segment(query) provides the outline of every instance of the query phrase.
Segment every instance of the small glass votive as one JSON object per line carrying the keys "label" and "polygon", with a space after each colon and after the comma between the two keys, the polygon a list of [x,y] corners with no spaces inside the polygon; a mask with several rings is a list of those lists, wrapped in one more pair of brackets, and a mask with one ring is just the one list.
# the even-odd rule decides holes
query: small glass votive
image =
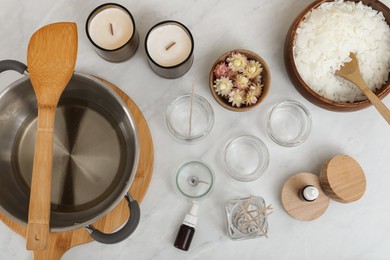
{"label": "small glass votive", "polygon": [[232,177],[240,181],[245,181],[247,182],[255,180],[263,175],[268,166],[269,162],[269,152],[265,144],[261,140],[254,136],[246,135],[235,138],[227,143],[225,148],[224,159],[226,165],[229,173]]}
{"label": "small glass votive", "polygon": [[227,220],[228,237],[233,240],[240,240],[257,238],[262,237],[267,237],[268,229],[268,216],[271,212],[272,208],[266,206],[265,200],[259,196],[251,196],[251,197],[239,199],[235,199],[228,201],[225,205],[225,209]]}
{"label": "small glass votive", "polygon": [[296,146],[304,142],[308,137],[310,135],[312,122],[311,115],[307,108],[300,103],[296,101],[292,100],[287,100],[278,104],[272,108],[268,116],[266,123],[267,133],[272,140],[278,144],[284,146],[291,147]]}
{"label": "small glass votive", "polygon": [[145,49],[151,69],[160,76],[166,78],[177,78],[182,76],[191,68],[194,58],[193,54],[194,50],[194,42],[192,34],[186,26],[176,21],[167,20],[169,21],[164,21],[157,24],[152,27],[147,34],[145,40]]}
{"label": "small glass votive", "polygon": [[178,194],[183,197],[191,201],[199,201],[209,196],[213,188],[215,180],[215,177],[213,172],[209,166],[203,162],[197,161],[191,161],[181,164],[175,175],[174,182],[175,189]]}
{"label": "small glass votive", "polygon": [[124,6],[114,3],[106,3],[95,8],[88,17],[86,23],[86,33],[88,38],[94,47],[99,56],[108,61],[113,62],[119,62],[127,60],[135,54],[138,48],[139,42],[139,35],[132,15]]}
{"label": "small glass votive", "polygon": [[167,126],[174,136],[180,140],[190,142],[198,141],[206,136],[211,130],[214,124],[214,113],[212,107],[206,99],[196,94],[186,94],[175,99],[168,107],[166,113],[166,118]]}

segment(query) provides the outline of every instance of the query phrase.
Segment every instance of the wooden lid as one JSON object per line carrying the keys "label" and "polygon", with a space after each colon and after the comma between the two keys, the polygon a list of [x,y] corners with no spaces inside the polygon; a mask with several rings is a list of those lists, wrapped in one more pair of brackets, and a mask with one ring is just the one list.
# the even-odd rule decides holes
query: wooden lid
{"label": "wooden lid", "polygon": [[326,194],[333,199],[339,202],[344,203],[349,203],[357,200],[361,198],[365,192],[366,186],[366,180],[364,172],[358,162],[352,158],[348,156],[344,155],[337,155],[329,160],[323,167],[321,173],[320,178],[321,184]]}
{"label": "wooden lid", "polygon": [[[308,221],[313,220],[321,216],[326,210],[329,204],[329,197],[326,196],[322,189],[320,184],[319,177],[314,174],[310,173],[303,172],[295,175],[289,178],[285,183],[282,190],[281,197],[282,203],[284,208],[290,216],[296,219],[304,221]],[[302,199],[299,195],[301,189],[308,185],[311,185],[317,188],[319,192],[319,196],[315,201],[309,202]]]}

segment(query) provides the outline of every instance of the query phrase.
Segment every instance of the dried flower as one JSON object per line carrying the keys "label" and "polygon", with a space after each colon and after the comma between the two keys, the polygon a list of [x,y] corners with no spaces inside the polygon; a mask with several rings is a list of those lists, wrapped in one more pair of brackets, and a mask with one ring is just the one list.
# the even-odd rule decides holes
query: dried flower
{"label": "dried flower", "polygon": [[243,73],[247,78],[252,79],[253,79],[259,76],[263,69],[258,61],[252,60],[250,60],[248,64],[245,68],[243,72]]}
{"label": "dried flower", "polygon": [[246,105],[249,105],[256,104],[257,100],[257,98],[255,94],[255,91],[254,90],[250,90],[246,93],[245,97],[245,101]]}
{"label": "dried flower", "polygon": [[214,82],[213,86],[217,94],[223,98],[233,106],[238,107],[255,105],[259,100],[259,98],[262,94],[263,87],[262,80],[262,74],[263,68],[262,64],[255,60],[249,60],[247,56],[239,52],[231,52],[229,56],[225,60],[218,63],[213,70]]}
{"label": "dried flower", "polygon": [[221,77],[223,78],[217,79],[216,78],[215,83],[214,87],[218,95],[220,95],[224,97],[228,95],[231,91],[233,87],[233,83],[230,79],[226,77]]}
{"label": "dried flower", "polygon": [[261,83],[262,78],[262,74],[259,75],[253,79],[252,78],[252,82],[257,83]]}
{"label": "dried flower", "polygon": [[246,56],[240,53],[232,53],[227,59],[229,66],[233,71],[239,72],[244,70],[248,63],[248,60]]}
{"label": "dried flower", "polygon": [[259,96],[263,93],[262,92],[263,85],[259,83],[256,83],[252,85],[248,88],[250,89],[249,91],[253,92],[253,94],[257,97],[261,97]]}
{"label": "dried flower", "polygon": [[245,100],[245,92],[239,89],[235,89],[229,93],[229,102],[233,103],[232,104],[232,106],[240,107],[244,102]]}
{"label": "dried flower", "polygon": [[235,85],[238,89],[243,90],[247,89],[249,86],[248,87],[249,81],[250,80],[246,77],[240,74],[238,74],[235,78]]}
{"label": "dried flower", "polygon": [[215,78],[219,79],[219,78],[223,77],[227,77],[228,76],[230,71],[231,71],[229,67],[227,66],[225,62],[221,62],[215,66],[214,73]]}

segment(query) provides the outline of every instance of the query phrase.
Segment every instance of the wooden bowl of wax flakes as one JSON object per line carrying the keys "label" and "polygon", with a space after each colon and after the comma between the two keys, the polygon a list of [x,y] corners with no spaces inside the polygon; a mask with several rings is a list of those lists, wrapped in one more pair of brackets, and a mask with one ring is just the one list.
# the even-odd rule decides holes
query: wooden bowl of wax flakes
{"label": "wooden bowl of wax flakes", "polygon": [[[371,105],[369,101],[357,87],[353,86],[345,80],[334,76],[334,66],[333,62],[348,56],[351,51],[357,52],[361,72],[365,74],[366,82],[377,96],[381,99],[390,93],[390,65],[383,54],[375,53],[371,45],[364,44],[366,40],[355,40],[355,38],[367,39],[359,34],[364,32],[365,24],[363,20],[381,20],[379,12],[383,14],[385,23],[390,27],[390,8],[378,0],[347,0],[343,2],[338,2],[331,0],[317,0],[310,4],[300,13],[292,24],[286,36],[284,48],[284,63],[290,80],[301,95],[314,104],[325,109],[340,112],[354,111],[366,108]],[[367,35],[377,35],[381,40],[369,38],[377,45],[387,47],[389,43],[381,42],[390,37],[384,37],[384,32],[367,32]],[[310,51],[326,53],[343,45],[343,49],[338,49],[339,56],[336,51],[329,52],[331,54],[336,54],[337,60],[331,55],[327,56]],[[381,78],[386,78],[381,84],[368,82],[367,79]],[[327,20],[326,15],[334,17],[336,9],[341,11],[337,13],[337,19]],[[326,23],[312,23],[311,21],[318,21],[319,14]],[[380,30],[382,27],[371,24],[372,30]],[[339,40],[336,36],[344,37],[348,33],[348,37],[344,38],[348,43]],[[316,70],[319,65],[323,66],[318,74],[310,70]],[[350,30],[346,33],[346,28],[356,26],[356,30]],[[325,80],[335,77],[334,82],[330,83]],[[332,3],[332,12],[325,12]],[[333,26],[329,23],[337,21],[339,26]],[[316,47],[318,42],[327,48]],[[313,29],[314,33],[308,35],[308,29]],[[377,67],[371,69],[371,64],[376,64]],[[350,5],[356,5],[356,7],[342,7]],[[374,58],[379,61],[368,61]],[[376,74],[372,78],[368,74]],[[318,16],[313,16],[314,10]],[[316,63],[312,58],[317,57]],[[317,25],[320,31],[315,30]],[[321,72],[327,75],[322,77]],[[306,22],[311,26],[305,26]],[[307,36],[314,36],[316,39]],[[323,4],[328,6],[323,8]],[[349,44],[350,40],[354,44]],[[358,23],[354,23],[357,19]],[[332,46],[329,42],[333,42]]]}
{"label": "wooden bowl of wax flakes", "polygon": [[217,102],[223,107],[231,111],[242,112],[250,110],[258,106],[265,98],[269,92],[271,77],[269,69],[265,61],[257,54],[248,50],[238,49],[227,52],[218,58],[210,70],[209,83],[210,91]]}

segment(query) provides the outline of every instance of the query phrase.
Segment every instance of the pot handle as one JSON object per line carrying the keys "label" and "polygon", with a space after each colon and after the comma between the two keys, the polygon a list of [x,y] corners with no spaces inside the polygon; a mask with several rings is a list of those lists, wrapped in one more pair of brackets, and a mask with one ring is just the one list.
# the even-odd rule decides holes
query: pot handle
{"label": "pot handle", "polygon": [[115,232],[110,234],[104,233],[96,229],[93,225],[89,225],[85,227],[88,231],[93,239],[98,242],[105,244],[113,244],[118,243],[126,239],[134,232],[137,227],[139,223],[140,217],[140,208],[138,202],[134,199],[132,197],[128,192],[125,196],[126,200],[127,200],[130,211],[130,216],[126,224],[119,230]]}
{"label": "pot handle", "polygon": [[19,72],[20,74],[24,74],[27,70],[27,65],[24,64],[24,63],[14,60],[3,60],[1,61],[0,62],[0,73],[9,70],[13,70]]}

